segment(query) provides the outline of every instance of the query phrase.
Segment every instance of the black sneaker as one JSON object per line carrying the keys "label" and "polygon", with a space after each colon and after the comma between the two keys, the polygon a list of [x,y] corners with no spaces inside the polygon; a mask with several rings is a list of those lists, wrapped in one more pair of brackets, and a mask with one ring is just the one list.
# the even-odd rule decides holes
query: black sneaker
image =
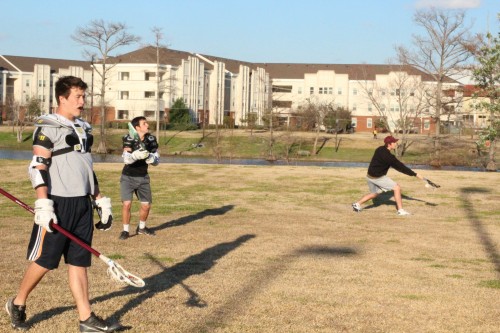
{"label": "black sneaker", "polygon": [[129,238],[129,232],[127,231],[122,231],[120,234],[119,239],[121,240],[125,240]]}
{"label": "black sneaker", "polygon": [[84,321],[80,321],[79,324],[80,332],[114,332],[122,327],[119,323],[110,324],[101,318],[97,316],[92,312],[90,317]]}
{"label": "black sneaker", "polygon": [[141,228],[138,226],[136,230],[136,233],[139,234],[147,235],[151,236],[155,236],[155,232],[147,227]]}
{"label": "black sneaker", "polygon": [[25,305],[21,306],[14,305],[13,300],[15,299],[13,298],[12,298],[7,301],[5,308],[10,317],[11,321],[11,324],[14,329],[25,331],[28,330],[29,326],[26,322],[26,307]]}

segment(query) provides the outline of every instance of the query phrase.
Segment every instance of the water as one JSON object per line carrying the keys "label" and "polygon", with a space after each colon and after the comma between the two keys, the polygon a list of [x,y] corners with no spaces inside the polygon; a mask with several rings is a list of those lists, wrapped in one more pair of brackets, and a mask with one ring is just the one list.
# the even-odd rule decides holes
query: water
{"label": "water", "polygon": [[[225,159],[219,160],[211,158],[167,156],[159,158],[161,163],[170,163],[174,164],[178,163],[199,164],[241,165],[272,166],[308,166],[331,167],[345,167],[368,168],[369,163],[359,162],[345,162],[323,161],[305,161],[293,160],[288,162],[284,160],[270,161],[263,159]],[[28,160],[32,159],[32,151],[0,150],[0,159]],[[105,154],[92,154],[95,163],[123,163],[122,155]],[[484,169],[478,168],[455,166],[443,166],[439,170],[469,171],[480,172],[485,171]],[[437,169],[427,165],[415,165],[407,164],[410,168],[415,169],[432,170]]]}

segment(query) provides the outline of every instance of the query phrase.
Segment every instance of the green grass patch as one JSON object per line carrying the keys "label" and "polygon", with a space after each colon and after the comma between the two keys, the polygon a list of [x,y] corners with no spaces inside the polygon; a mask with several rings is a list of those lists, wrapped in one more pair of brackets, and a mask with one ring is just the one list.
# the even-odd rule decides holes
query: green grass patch
{"label": "green grass patch", "polygon": [[482,287],[497,289],[500,289],[500,280],[484,280],[486,281],[482,281],[478,284]]}

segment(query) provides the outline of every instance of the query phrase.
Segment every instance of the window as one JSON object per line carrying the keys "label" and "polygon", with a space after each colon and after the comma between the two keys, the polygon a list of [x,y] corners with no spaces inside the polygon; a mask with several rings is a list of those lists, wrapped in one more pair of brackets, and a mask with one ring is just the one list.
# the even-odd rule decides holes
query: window
{"label": "window", "polygon": [[357,105],[355,104],[352,105],[352,110],[355,111],[357,110]]}
{"label": "window", "polygon": [[381,90],[381,95],[384,96],[386,95],[386,90],[384,89]]}
{"label": "window", "polygon": [[298,94],[302,94],[302,87],[298,87]]}
{"label": "window", "polygon": [[144,97],[147,98],[155,98],[155,92],[153,91],[145,91]]}
{"label": "window", "polygon": [[430,128],[430,121],[428,120],[424,120],[424,128],[425,130],[429,130]]}
{"label": "window", "polygon": [[46,85],[45,84],[45,80],[38,80],[38,87],[45,87]]}
{"label": "window", "polygon": [[340,95],[342,95],[342,89],[340,86],[337,90],[337,94]]}
{"label": "window", "polygon": [[156,77],[156,73],[152,72],[146,72],[145,75],[145,80],[148,81],[154,80]]}
{"label": "window", "polygon": [[373,107],[371,103],[369,103],[368,106],[368,111],[371,112],[373,111]]}
{"label": "window", "polygon": [[120,99],[125,100],[129,99],[129,92],[127,91],[120,91]]}
{"label": "window", "polygon": [[314,94],[314,87],[310,87],[310,93],[311,95]]}
{"label": "window", "polygon": [[328,94],[331,94],[329,95],[333,94],[333,89],[334,88],[330,87],[328,89]]}
{"label": "window", "polygon": [[353,95],[355,95],[355,97],[358,93],[357,89],[355,88],[353,88]]}
{"label": "window", "polygon": [[319,87],[319,94],[323,94],[323,87]]}
{"label": "window", "polygon": [[272,88],[272,92],[290,93],[292,92],[292,86],[283,86],[273,85]]}
{"label": "window", "polygon": [[129,119],[129,111],[127,110],[118,110],[117,119]]}
{"label": "window", "polygon": [[273,100],[272,102],[272,106],[274,107],[287,108],[291,108],[292,106],[292,101],[283,101]]}
{"label": "window", "polygon": [[372,118],[367,118],[367,128],[372,128]]}
{"label": "window", "polygon": [[129,80],[129,72],[120,72],[119,75],[119,79],[122,80]]}
{"label": "window", "polygon": [[155,112],[156,111],[146,110],[144,112],[144,117],[149,118],[155,118]]}
{"label": "window", "polygon": [[[26,81],[26,87],[30,87],[30,81],[28,78]],[[1,84],[1,80],[0,82]]]}
{"label": "window", "polygon": [[380,110],[383,111],[387,110],[386,109],[386,108],[385,104],[381,104],[380,106]]}

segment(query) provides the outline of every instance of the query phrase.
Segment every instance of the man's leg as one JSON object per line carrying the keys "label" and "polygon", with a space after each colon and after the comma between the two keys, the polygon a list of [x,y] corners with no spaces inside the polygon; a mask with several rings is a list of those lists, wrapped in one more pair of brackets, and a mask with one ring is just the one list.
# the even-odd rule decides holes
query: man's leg
{"label": "man's leg", "polygon": [[119,239],[124,240],[128,238],[129,237],[129,233],[131,212],[131,201],[122,201],[122,221],[123,229],[121,233],[120,234]]}
{"label": "man's leg", "polygon": [[88,287],[87,268],[70,265],[68,265],[68,272],[69,284],[73,297],[75,301],[79,316],[80,321],[83,321],[89,318],[91,314],[91,309],[89,299],[88,291]]}
{"label": "man's leg", "polygon": [[38,284],[44,276],[49,270],[33,262],[27,268],[22,280],[16,297],[8,300],[5,306],[5,308],[11,319],[11,326],[15,329],[24,331],[29,329],[29,326],[26,322],[26,302],[28,297],[31,292]]}
{"label": "man's leg", "polygon": [[402,209],[402,195],[401,188],[398,183],[397,185],[393,188],[395,201],[396,201],[397,209],[398,210]]}
{"label": "man's leg", "polygon": [[17,294],[13,301],[14,305],[25,305],[30,292],[34,289],[44,276],[49,270],[39,265],[34,262],[31,262],[27,269],[25,273]]}
{"label": "man's leg", "polygon": [[140,219],[140,221],[142,221],[146,222],[150,212],[151,204],[147,202],[141,202],[139,215]]}
{"label": "man's leg", "polygon": [[137,234],[141,234],[153,236],[156,235],[154,231],[146,227],[146,222],[150,212],[151,204],[148,202],[141,202],[140,210],[139,214],[140,220],[139,225],[137,228]]}
{"label": "man's leg", "polygon": [[356,202],[361,205],[367,201],[371,200],[377,197],[378,195],[378,193],[369,193],[364,196],[359,200]]}

